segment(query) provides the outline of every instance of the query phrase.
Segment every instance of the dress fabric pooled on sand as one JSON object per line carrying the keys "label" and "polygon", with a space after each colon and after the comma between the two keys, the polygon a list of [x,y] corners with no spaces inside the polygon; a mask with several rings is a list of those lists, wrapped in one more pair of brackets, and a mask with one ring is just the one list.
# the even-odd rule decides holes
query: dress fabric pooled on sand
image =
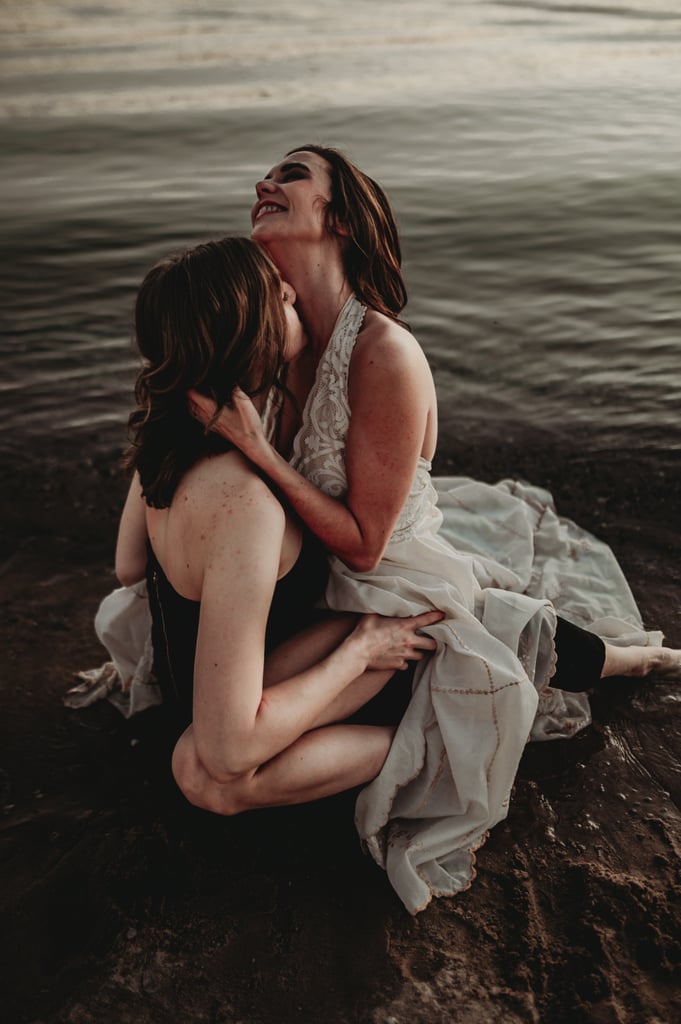
{"label": "dress fabric pooled on sand", "polygon": [[[426,630],[438,643],[436,652],[416,666],[413,694],[381,773],[358,796],[355,819],[360,836],[411,914],[420,911],[436,896],[453,894],[469,886],[475,875],[475,853],[492,827],[507,815],[512,785],[526,741],[570,736],[590,722],[588,696],[548,688],[555,666],[554,638],[556,614],[617,644],[660,643],[661,633],[645,633],[632,593],[610,548],[556,513],[548,491],[509,479],[492,486],[463,477],[431,478],[430,464],[421,458],[408,497],[380,564],[369,572],[357,573],[333,556],[325,600],[332,609],[406,616],[432,608],[446,612],[446,619]],[[343,498],[347,487],[343,452],[351,415],[348,399],[348,373],[353,350],[366,308],[352,295],[342,310],[319,365],[290,461],[301,474],[332,497]]]}

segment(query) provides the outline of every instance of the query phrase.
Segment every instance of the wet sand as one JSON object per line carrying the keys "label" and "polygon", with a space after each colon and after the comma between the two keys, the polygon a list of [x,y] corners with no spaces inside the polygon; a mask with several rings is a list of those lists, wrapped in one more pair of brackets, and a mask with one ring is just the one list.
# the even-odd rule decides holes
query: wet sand
{"label": "wet sand", "polygon": [[[353,794],[298,808],[221,819],[191,809],[174,789],[156,710],[127,722],[107,703],[77,712],[63,708],[62,697],[77,670],[100,664],[104,656],[91,626],[99,600],[115,585],[111,569],[116,520],[126,484],[118,476],[115,450],[88,458],[63,443],[27,464],[3,456],[0,566],[3,665],[0,689],[0,847],[3,870],[0,933],[3,1020],[11,1024],[158,1024],[170,1022],[377,1024],[527,1022],[667,1023],[679,1019],[681,953],[679,851],[681,844],[681,682],[613,683],[612,698],[594,701],[594,725],[572,740],[528,747],[517,779],[511,811],[478,854],[478,877],[469,892],[436,903],[414,919],[405,912],[382,871],[361,851],[352,822]],[[559,509],[606,539],[619,554],[648,626],[660,626],[671,643],[681,644],[679,528],[681,452],[582,452],[535,435],[486,444],[472,432],[458,440],[456,457],[441,456],[435,470],[494,480],[514,474],[552,489]]]}

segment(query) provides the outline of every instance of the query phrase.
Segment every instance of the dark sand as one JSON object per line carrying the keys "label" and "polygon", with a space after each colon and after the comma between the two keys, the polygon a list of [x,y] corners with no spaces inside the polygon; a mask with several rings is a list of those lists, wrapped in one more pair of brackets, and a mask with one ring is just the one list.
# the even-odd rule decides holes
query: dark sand
{"label": "dark sand", "polygon": [[[681,706],[674,698],[679,682],[614,683],[611,699],[594,702],[594,725],[573,740],[527,747],[508,820],[497,827],[478,856],[478,877],[468,893],[435,903],[415,919],[407,915],[382,872],[360,849],[352,821],[352,794],[299,808],[221,819],[189,809],[172,785],[154,711],[127,723],[108,703],[78,712],[63,708],[62,697],[77,670],[95,666],[105,658],[91,625],[99,601],[114,585],[111,567],[116,522],[125,486],[117,475],[115,452],[92,459],[64,448],[44,452],[29,474],[22,462],[4,457],[1,525],[2,646],[0,792],[2,1021],[9,1023],[136,1024],[175,1022],[373,1024],[525,1022],[674,1022],[681,1019],[679,884],[681,833]],[[567,453],[542,438],[507,438],[503,448],[469,438],[455,462],[441,458],[435,469],[493,480],[514,474],[551,488],[561,511],[604,537],[620,556],[648,625],[663,627],[670,642],[681,644],[679,526],[681,453]]]}

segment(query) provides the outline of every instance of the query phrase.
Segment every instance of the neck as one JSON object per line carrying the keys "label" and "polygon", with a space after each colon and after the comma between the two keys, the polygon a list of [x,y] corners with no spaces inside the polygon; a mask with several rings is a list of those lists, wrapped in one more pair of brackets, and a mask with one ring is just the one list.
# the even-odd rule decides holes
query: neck
{"label": "neck", "polygon": [[319,354],[326,347],[340,312],[352,291],[345,275],[339,250],[336,242],[328,241],[312,247],[308,244],[295,245],[269,246],[268,250],[283,278],[291,284],[297,293],[296,308],[305,328],[311,348]]}

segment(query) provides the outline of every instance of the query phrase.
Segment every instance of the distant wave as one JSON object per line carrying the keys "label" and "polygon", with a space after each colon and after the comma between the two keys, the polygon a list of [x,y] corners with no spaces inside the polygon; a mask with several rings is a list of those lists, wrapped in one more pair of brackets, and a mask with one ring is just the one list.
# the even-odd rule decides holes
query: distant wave
{"label": "distant wave", "polygon": [[348,106],[418,104],[450,101],[458,95],[479,95],[487,90],[658,84],[672,90],[681,83],[681,15],[652,0],[641,0],[636,4],[580,4],[500,0],[490,3],[452,3],[445,0],[426,0],[417,5],[386,0],[336,2],[307,0],[282,5],[256,0],[229,10],[221,0],[205,0],[198,8],[113,0],[103,6],[68,0],[33,7],[20,0],[5,0],[0,6],[0,117],[110,115],[148,112],[287,107],[301,110]]}

